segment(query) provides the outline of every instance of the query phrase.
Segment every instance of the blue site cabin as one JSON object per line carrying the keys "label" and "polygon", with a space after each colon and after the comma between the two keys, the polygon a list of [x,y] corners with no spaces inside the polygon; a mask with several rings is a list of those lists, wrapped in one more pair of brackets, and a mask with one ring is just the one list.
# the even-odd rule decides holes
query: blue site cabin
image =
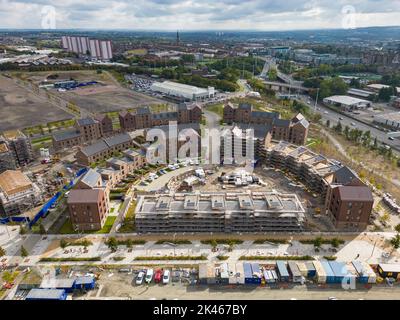
{"label": "blue site cabin", "polygon": [[327,261],[321,261],[321,264],[326,274],[326,283],[335,283],[335,275],[332,269]]}
{"label": "blue site cabin", "polygon": [[312,262],[306,262],[305,264],[307,271],[307,277],[312,278],[314,278],[316,275],[316,271],[315,267]]}
{"label": "blue site cabin", "polygon": [[253,274],[251,264],[249,263],[243,263],[244,274],[245,280],[245,284],[254,284]]}
{"label": "blue site cabin", "polygon": [[348,271],[345,263],[341,262],[334,261],[330,261],[329,264],[335,276],[335,283],[343,283],[341,282],[345,279],[347,279],[346,283],[347,282],[348,282],[350,277],[354,278],[353,277]]}
{"label": "blue site cabin", "polygon": [[62,289],[66,291],[67,293],[71,293],[74,289],[75,279],[71,279],[67,278],[63,279],[51,278],[53,279],[43,279],[42,284],[41,282],[40,288],[45,289]]}
{"label": "blue site cabin", "polygon": [[85,277],[80,277],[76,278],[74,285],[74,289],[85,290],[91,290],[95,289],[95,287],[96,281],[94,277],[88,276],[83,276]]}
{"label": "blue site cabin", "polygon": [[65,290],[61,289],[38,289],[36,288],[31,290],[28,294],[25,299],[28,300],[66,300],[67,298],[67,294]]}
{"label": "blue site cabin", "polygon": [[253,263],[251,264],[253,279],[253,283],[256,284],[261,284],[261,280],[262,276],[261,275],[261,271],[260,267],[258,263]]}
{"label": "blue site cabin", "polygon": [[276,263],[277,271],[279,278],[280,281],[284,282],[288,282],[290,277],[290,276],[285,263],[284,261],[277,261]]}

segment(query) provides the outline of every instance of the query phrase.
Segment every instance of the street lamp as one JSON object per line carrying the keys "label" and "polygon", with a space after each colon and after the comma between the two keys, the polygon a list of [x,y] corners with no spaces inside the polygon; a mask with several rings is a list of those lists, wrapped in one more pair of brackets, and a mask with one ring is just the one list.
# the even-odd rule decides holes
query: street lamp
{"label": "street lamp", "polygon": [[317,91],[316,99],[315,102],[314,111],[318,110],[317,109],[317,104],[319,96],[319,92],[320,88],[318,88]]}

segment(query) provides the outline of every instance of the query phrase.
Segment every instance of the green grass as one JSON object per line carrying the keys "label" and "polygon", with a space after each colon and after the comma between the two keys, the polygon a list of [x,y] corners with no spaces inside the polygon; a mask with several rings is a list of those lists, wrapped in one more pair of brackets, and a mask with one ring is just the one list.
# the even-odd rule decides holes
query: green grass
{"label": "green grass", "polygon": [[206,108],[208,111],[213,112],[222,117],[223,117],[223,113],[224,105],[222,104],[213,104],[215,105],[211,105]]}
{"label": "green grass", "polygon": [[[93,231],[85,231],[82,233],[91,234],[106,234],[110,232],[113,225],[117,217],[115,216],[109,216],[106,221],[102,229],[101,230]],[[58,232],[60,234],[77,234],[82,232],[77,232],[73,229],[71,221],[68,219],[60,229]]]}
{"label": "green grass", "polygon": [[52,137],[51,136],[47,136],[45,137],[44,137],[33,139],[31,141],[32,144],[37,144],[46,142],[50,142],[52,141]]}

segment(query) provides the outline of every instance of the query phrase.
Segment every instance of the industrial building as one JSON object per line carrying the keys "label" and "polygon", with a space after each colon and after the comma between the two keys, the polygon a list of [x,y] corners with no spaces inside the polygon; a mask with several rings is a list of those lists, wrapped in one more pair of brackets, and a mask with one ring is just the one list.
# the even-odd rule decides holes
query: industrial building
{"label": "industrial building", "polygon": [[16,161],[12,152],[9,148],[6,141],[0,139],[0,173],[1,173],[7,170],[15,170],[17,167]]}
{"label": "industrial building", "polygon": [[7,170],[0,175],[0,214],[3,216],[12,216],[21,214],[41,204],[43,199],[42,192],[36,183],[32,182],[25,174],[20,171]]}
{"label": "industrial building", "polygon": [[65,290],[61,289],[42,289],[34,288],[36,289],[31,289],[30,291],[25,298],[25,300],[31,301],[38,300],[47,300],[62,301],[67,299],[67,294]]}
{"label": "industrial building", "polygon": [[173,97],[182,98],[188,101],[198,101],[207,99],[211,98],[215,96],[215,87],[209,87],[206,89],[174,82],[168,81],[163,82],[156,82],[151,85],[151,90],[157,92]]}
{"label": "industrial building", "polygon": [[135,212],[135,220],[137,231],[141,233],[181,232],[183,230],[187,232],[223,232],[227,233],[238,232],[266,232],[270,231],[285,232],[297,232],[302,231],[305,211],[296,194],[286,194],[254,192],[252,193],[201,193],[183,194],[179,193],[160,195],[145,195],[139,197]]}
{"label": "industrial building", "polygon": [[378,115],[375,116],[373,122],[377,124],[385,126],[397,131],[400,131],[400,112],[395,112],[391,113],[386,113]]}
{"label": "industrial building", "polygon": [[335,160],[329,159],[302,146],[296,146],[287,142],[282,141],[278,143],[272,142],[266,146],[265,152],[262,156],[262,160],[269,166],[284,170],[295,176],[306,185],[308,189],[316,195],[320,196],[324,203],[324,212],[330,216],[336,227],[341,229],[356,230],[364,230],[368,224],[373,205],[372,191],[366,186],[352,170],[344,166],[339,162]]}
{"label": "industrial building", "polygon": [[371,107],[372,104],[371,101],[343,95],[338,95],[329,97],[323,99],[323,102],[328,105],[339,107],[343,110],[346,111],[350,111],[359,109],[363,109]]}

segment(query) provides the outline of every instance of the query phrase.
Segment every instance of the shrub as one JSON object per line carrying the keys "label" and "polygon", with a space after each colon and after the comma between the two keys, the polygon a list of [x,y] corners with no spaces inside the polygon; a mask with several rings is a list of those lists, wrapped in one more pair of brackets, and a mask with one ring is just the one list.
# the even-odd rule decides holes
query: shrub
{"label": "shrub", "polygon": [[20,249],[21,253],[21,257],[27,257],[29,255],[28,252],[24,247],[25,246],[21,246],[21,251]]}
{"label": "shrub", "polygon": [[155,244],[159,244],[157,245],[168,243],[172,243],[176,245],[180,245],[189,244],[193,243],[191,241],[186,239],[174,240],[164,239],[160,239],[162,240],[158,240]]}
{"label": "shrub", "polygon": [[178,261],[187,260],[207,260],[207,257],[202,255],[203,256],[164,256],[156,257],[152,256],[148,257],[144,256],[139,256],[134,259],[137,261],[156,260],[164,261],[167,260],[180,260]]}
{"label": "shrub", "polygon": [[229,259],[229,256],[219,255],[218,254],[217,259],[221,261],[225,261],[225,260]]}
{"label": "shrub", "polygon": [[288,242],[287,240],[281,239],[258,239],[254,241],[254,244],[265,244],[263,243],[268,242],[276,244],[287,244]]}
{"label": "shrub", "polygon": [[202,240],[201,243],[203,244],[207,244],[211,245],[214,243],[220,244],[224,244],[228,245],[233,244],[233,245],[242,244],[243,242],[243,240],[237,239],[210,239],[206,240]]}
{"label": "shrub", "polygon": [[323,258],[329,261],[334,261],[338,258],[335,256],[324,256]]}
{"label": "shrub", "polygon": [[310,260],[314,260],[314,258],[310,256],[306,255],[307,256],[242,256],[238,259],[241,260],[296,260],[303,261]]}
{"label": "shrub", "polygon": [[113,260],[116,261],[121,261],[125,259],[125,257],[121,256],[120,256],[113,257]]}
{"label": "shrub", "polygon": [[53,258],[49,257],[47,258],[42,258],[41,257],[40,262],[80,262],[87,261],[92,262],[97,261],[101,261],[101,257],[78,257],[60,258]]}

